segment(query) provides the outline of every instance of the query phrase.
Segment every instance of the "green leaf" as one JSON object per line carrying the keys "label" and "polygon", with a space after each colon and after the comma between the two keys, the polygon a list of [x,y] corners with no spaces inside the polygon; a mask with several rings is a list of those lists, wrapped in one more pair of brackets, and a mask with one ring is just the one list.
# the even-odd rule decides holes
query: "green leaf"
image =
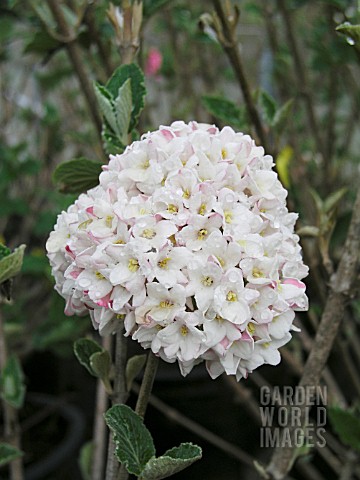
{"label": "green leaf", "polygon": [[104,148],[107,154],[113,154],[113,155],[122,153],[125,149],[126,145],[124,145],[116,135],[111,132],[110,127],[105,124],[104,126],[103,124],[102,137],[104,145]]}
{"label": "green leaf", "polygon": [[125,145],[127,142],[127,138],[131,117],[132,103],[132,99],[131,80],[129,77],[125,82],[119,89],[118,94],[114,102],[115,113],[116,117],[116,122],[119,134],[120,139]]}
{"label": "green leaf", "polygon": [[17,248],[11,253],[3,257],[0,261],[0,284],[11,278],[15,276],[20,272],[22,265],[25,247],[25,245],[22,245]]}
{"label": "green leaf", "polygon": [[102,171],[102,165],[100,162],[96,162],[83,158],[79,158],[60,163],[55,170],[53,174],[53,180],[60,192],[65,193],[82,193],[89,189],[99,184],[99,176]]}
{"label": "green leaf", "polygon": [[129,473],[139,476],[147,463],[155,454],[155,449],[151,435],[145,426],[142,418],[138,415],[129,407],[125,405],[115,405],[106,412],[105,419],[107,424],[114,434],[114,439],[116,446],[116,455],[118,459],[126,468]]}
{"label": "green leaf", "polygon": [[214,116],[220,120],[229,124],[236,128],[240,129],[243,128],[244,124],[243,112],[235,103],[223,97],[217,96],[207,95],[202,97],[202,102],[205,108]]}
{"label": "green leaf", "polygon": [[78,463],[79,461],[79,465],[83,480],[91,480],[91,473],[93,453],[94,446],[92,441],[85,443],[81,448]]}
{"label": "green leaf", "polygon": [[330,407],[328,410],[331,423],[334,429],[344,444],[356,450],[360,451],[360,416],[348,410],[344,410],[338,407]]}
{"label": "green leaf", "polygon": [[74,351],[75,355],[80,363],[82,365],[88,370],[91,375],[97,376],[91,365],[91,361],[90,360],[93,354],[103,351],[102,347],[96,342],[90,339],[86,338],[82,338],[75,341],[74,346]]}
{"label": "green leaf", "polygon": [[118,97],[119,89],[128,79],[131,79],[132,109],[131,114],[131,118],[128,131],[129,132],[135,128],[137,123],[138,118],[144,106],[144,100],[146,93],[144,78],[144,74],[138,65],[132,63],[130,64],[123,65],[117,68],[108,82],[106,86],[107,90],[110,92],[114,99]]}
{"label": "green leaf", "polygon": [[278,133],[281,133],[286,125],[287,122],[293,106],[293,99],[290,99],[285,103],[278,109],[277,109],[275,114],[272,120],[271,125]]}
{"label": "green leaf", "polygon": [[11,445],[6,443],[0,443],[0,467],[1,467],[9,463],[13,460],[23,455],[23,452],[19,450]]}
{"label": "green leaf", "polygon": [[262,110],[265,122],[266,121],[270,126],[273,123],[277,109],[277,106],[275,101],[272,96],[265,91],[261,89],[259,99],[260,106]]}
{"label": "green leaf", "polygon": [[52,37],[47,31],[43,30],[38,30],[40,31],[36,31],[30,40],[25,46],[23,52],[24,54],[31,53],[35,53],[44,54],[59,47],[63,45],[62,43]]}
{"label": "green leaf", "polygon": [[24,399],[26,389],[24,383],[24,378],[21,366],[19,361],[15,355],[11,355],[8,359],[6,364],[1,373],[0,380],[0,387],[1,397],[8,403],[14,407],[18,409],[22,407]]}
{"label": "green leaf", "polygon": [[130,358],[127,363],[126,366],[126,371],[125,376],[126,374],[127,389],[130,391],[133,381],[145,365],[147,356],[146,354],[142,354],[140,355],[136,355]]}
{"label": "green leaf", "polygon": [[96,82],[94,85],[95,92],[101,112],[111,128],[117,135],[121,137],[121,131],[119,131],[118,125],[116,120],[116,116],[114,106],[114,102],[113,97],[109,91],[103,86]]}
{"label": "green leaf", "polygon": [[103,382],[107,392],[109,393],[112,391],[110,382],[109,377],[111,365],[111,358],[109,352],[106,350],[101,350],[103,351],[93,353],[90,357],[89,362],[90,360],[90,367],[96,377],[100,378]]}
{"label": "green leaf", "polygon": [[330,211],[334,209],[346,193],[347,193],[348,189],[344,187],[331,194],[324,200],[323,205],[323,211],[326,213],[330,213]]}
{"label": "green leaf", "polygon": [[189,443],[184,443],[179,446],[167,451],[164,455],[158,458],[151,458],[146,465],[140,477],[141,480],[160,480],[175,474],[186,468],[202,457],[202,451],[200,447]]}
{"label": "green leaf", "polygon": [[351,25],[351,24],[347,22],[336,27],[336,31],[344,35],[349,39],[350,38],[358,47],[360,44],[360,25]]}

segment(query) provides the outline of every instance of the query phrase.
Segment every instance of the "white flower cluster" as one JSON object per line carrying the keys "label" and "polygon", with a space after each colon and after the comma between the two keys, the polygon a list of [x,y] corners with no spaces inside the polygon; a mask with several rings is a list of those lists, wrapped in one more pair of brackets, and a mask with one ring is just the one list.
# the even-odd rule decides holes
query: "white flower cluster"
{"label": "white flower cluster", "polygon": [[309,272],[302,260],[298,236],[293,232],[297,216],[286,209],[286,192],[272,169],[273,161],[250,137],[226,127],[221,130],[206,124],[175,122],[169,127],[163,127],[135,142],[121,155],[112,156],[100,177],[100,184],[78,198],[74,205],[60,215],[47,243],[47,249],[56,283],[56,289],[66,300],[66,313],[70,315],[89,312],[95,327],[103,334],[112,333],[120,320],[124,319],[126,333],[169,363],[178,361],[183,376],[189,373],[195,364],[205,360],[210,377],[215,378],[225,371],[239,379],[264,363],[275,365],[280,361],[279,348],[290,340],[295,310],[306,310],[305,284],[300,281]]}

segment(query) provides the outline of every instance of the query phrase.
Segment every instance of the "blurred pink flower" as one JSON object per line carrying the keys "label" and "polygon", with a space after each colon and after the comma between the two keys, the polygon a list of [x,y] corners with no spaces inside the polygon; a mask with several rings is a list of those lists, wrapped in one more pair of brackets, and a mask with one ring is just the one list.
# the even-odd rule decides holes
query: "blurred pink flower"
{"label": "blurred pink flower", "polygon": [[162,65],[163,58],[161,53],[157,48],[153,47],[149,49],[149,52],[146,61],[145,68],[145,72],[146,76],[155,76],[159,71]]}

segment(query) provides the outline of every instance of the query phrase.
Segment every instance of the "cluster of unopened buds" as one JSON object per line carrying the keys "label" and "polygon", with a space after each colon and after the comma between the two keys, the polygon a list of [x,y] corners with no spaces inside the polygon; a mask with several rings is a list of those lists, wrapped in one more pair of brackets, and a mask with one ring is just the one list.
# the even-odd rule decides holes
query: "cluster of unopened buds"
{"label": "cluster of unopened buds", "polygon": [[112,333],[123,320],[126,334],[168,362],[178,361],[183,376],[188,374],[195,364],[205,360],[210,377],[215,378],[225,371],[239,379],[264,363],[274,365],[280,362],[278,348],[290,341],[295,311],[307,309],[305,286],[301,280],[309,272],[302,260],[298,236],[293,232],[297,214],[287,212],[286,193],[273,169],[273,160],[250,137],[226,127],[221,130],[208,124],[175,122],[170,126],[145,135],[126,149],[122,155],[111,156],[109,164],[103,167],[98,186],[81,195],[67,211],[61,213],[47,243],[47,249],[56,283],[55,289],[66,299],[66,314],[90,314],[94,325],[103,334]]}

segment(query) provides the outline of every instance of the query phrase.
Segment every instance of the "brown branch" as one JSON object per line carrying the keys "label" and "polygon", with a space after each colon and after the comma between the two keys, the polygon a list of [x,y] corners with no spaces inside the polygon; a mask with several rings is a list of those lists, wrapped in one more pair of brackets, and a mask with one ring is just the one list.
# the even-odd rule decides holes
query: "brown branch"
{"label": "brown branch", "polygon": [[246,77],[242,61],[235,34],[230,25],[228,17],[224,9],[224,2],[221,0],[213,0],[216,13],[220,21],[222,29],[222,34],[219,39],[225,52],[228,57],[240,86],[242,92],[249,117],[254,127],[259,140],[265,150],[269,153],[267,136],[257,109],[253,100],[249,84]]}
{"label": "brown branch", "polygon": [[[352,287],[357,277],[358,259],[358,254],[360,247],[360,190],[359,188],[353,209],[353,213],[343,253],[338,267],[336,272],[332,277],[330,283],[330,290],[311,352],[310,353],[304,368],[304,372],[299,384],[304,387],[318,385],[320,381],[321,375],[327,361],[333,345],[337,336],[340,325],[345,312],[346,304],[352,295]],[[276,449],[270,463],[267,468],[267,472],[276,480],[280,480],[284,478],[291,467],[294,457],[295,450],[290,447]]]}
{"label": "brown branch", "polygon": [[285,0],[278,0],[278,6],[283,18],[285,26],[288,43],[291,50],[294,63],[296,81],[298,90],[301,94],[304,100],[309,122],[309,126],[312,134],[314,137],[317,149],[322,156],[325,163],[327,160],[326,152],[324,148],[322,139],[320,134],[320,130],[315,113],[313,105],[313,101],[305,66],[304,61],[300,52],[300,48],[295,37],[292,22],[291,16],[286,6]]}
{"label": "brown branch", "polygon": [[95,126],[100,139],[101,140],[102,121],[97,108],[97,104],[94,92],[87,73],[84,68],[81,51],[77,43],[73,38],[74,34],[68,25],[58,0],[48,0],[48,4],[53,15],[57,23],[59,31],[62,37],[70,40],[65,43],[66,48],[71,62],[80,84],[85,97]]}
{"label": "brown branch", "polygon": [[142,381],[138,398],[136,405],[135,412],[142,417],[144,417],[147,407],[152,389],[158,367],[159,359],[150,349],[148,356],[146,365]]}
{"label": "brown branch", "polygon": [[[115,367],[114,390],[111,400],[113,405],[124,403],[126,403],[128,397],[128,393],[126,383],[126,375],[125,375],[127,355],[127,339],[123,334],[123,325],[120,325],[116,333],[115,350]],[[109,435],[108,451],[108,455],[106,469],[106,480],[115,480],[118,478],[119,470],[119,464],[117,459],[115,456],[115,445],[113,435]]]}
{"label": "brown branch", "polygon": [[[21,451],[21,431],[18,418],[18,411],[4,400],[2,402],[4,425],[4,440]],[[1,309],[0,311],[0,373],[4,368],[8,360],[3,319]],[[23,462],[21,457],[13,460],[9,463],[10,473],[9,480],[23,480],[24,478]],[[0,304],[1,306],[1,299]]]}

